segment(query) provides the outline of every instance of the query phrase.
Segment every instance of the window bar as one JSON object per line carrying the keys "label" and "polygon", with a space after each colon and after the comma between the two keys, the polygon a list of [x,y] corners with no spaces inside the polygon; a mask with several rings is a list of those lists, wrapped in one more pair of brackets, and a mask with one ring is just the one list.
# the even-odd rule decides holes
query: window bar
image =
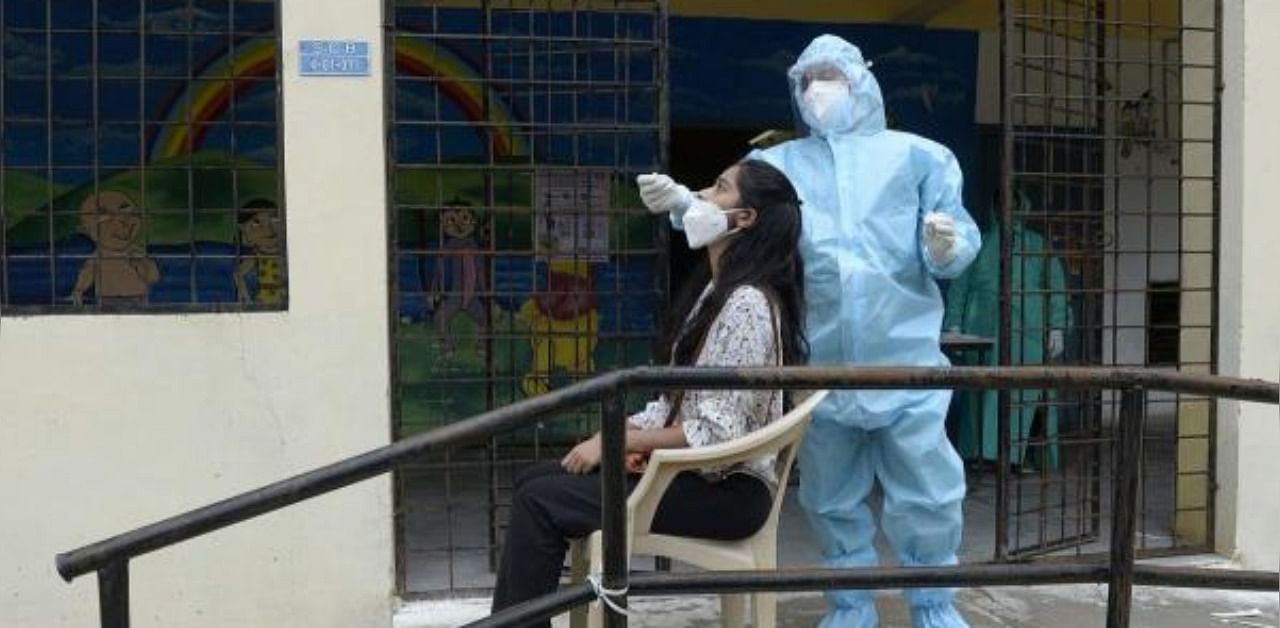
{"label": "window bar", "polygon": [[[196,184],[194,155],[197,130],[194,125],[193,114],[189,91],[184,111],[186,131],[185,138],[186,143],[185,148],[188,204],[188,241],[186,245],[188,256],[188,303],[194,304],[198,303],[198,294],[196,290],[196,237],[195,218],[197,205],[195,195]],[[191,32],[195,27],[194,21],[187,24],[188,32],[183,39],[186,47],[185,77],[188,89],[194,82],[193,66],[195,62],[194,38]],[[186,0],[186,14],[188,19],[193,19],[195,15],[194,0]]]}
{"label": "window bar", "polygon": [[148,192],[147,179],[151,172],[147,144],[146,95],[145,88],[147,81],[147,32],[145,18],[147,11],[147,0],[140,0],[138,9],[137,32],[139,43],[138,68],[138,139],[139,191],[143,228],[144,247],[149,247],[151,232],[151,204]]}
{"label": "window bar", "polygon": [[[9,285],[9,268],[8,264],[10,253],[8,246],[8,202],[7,159],[8,147],[0,140],[0,317],[2,317],[4,308],[10,304]],[[0,47],[0,133],[4,132],[7,125],[5,118],[6,94],[6,86],[8,79],[6,63],[7,53]],[[0,39],[8,32],[6,9],[7,3],[0,0]]]}
{"label": "window bar", "polygon": [[52,307],[58,303],[55,240],[54,176],[53,141],[53,122],[54,118],[52,80],[53,74],[52,63],[53,53],[52,30],[52,3],[45,3],[45,66],[44,79],[46,94],[46,119],[44,124],[46,144],[46,204],[45,208],[48,217],[47,226],[47,246],[49,281],[49,303]]}
{"label": "window bar", "polygon": [[[241,213],[241,209],[246,204],[240,193],[240,185],[241,149],[239,140],[238,103],[239,97],[237,69],[236,65],[239,52],[236,39],[235,18],[236,0],[228,0],[228,8],[226,41],[228,66],[226,70],[228,95],[230,170],[231,191],[230,204],[234,257],[230,266],[233,274],[239,275],[241,262],[244,258],[241,218],[249,216],[250,212]],[[235,299],[244,307],[253,307],[259,305],[257,295],[246,295],[242,297],[237,294]],[[257,256],[257,251],[252,251],[259,274],[259,286],[261,286],[261,269],[262,259]],[[277,214],[271,217],[277,221],[277,226],[284,223]],[[195,298],[199,299],[198,291]],[[274,203],[279,208],[278,201]]]}

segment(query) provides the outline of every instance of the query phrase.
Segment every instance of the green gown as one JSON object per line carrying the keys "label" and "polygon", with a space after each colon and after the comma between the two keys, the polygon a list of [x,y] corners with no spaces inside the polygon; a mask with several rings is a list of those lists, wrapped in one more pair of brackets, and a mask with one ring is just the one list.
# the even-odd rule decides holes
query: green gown
{"label": "green gown", "polygon": [[[1012,270],[1011,365],[1042,365],[1047,359],[1045,344],[1050,330],[1062,330],[1065,337],[1072,322],[1065,289],[1065,273],[1061,260],[1047,255],[1044,237],[1017,221],[1013,228],[1013,249],[1016,253]],[[948,291],[944,329],[959,329],[964,333],[996,339],[995,349],[990,352],[990,364],[995,365],[999,358],[1000,264],[1000,228],[996,220],[990,220],[982,236],[983,247],[968,271],[952,282]],[[1044,435],[1047,442],[1042,458],[1054,469],[1058,463],[1057,427],[1058,415],[1053,391],[1031,390],[1011,391],[1010,426],[1011,447],[1010,459],[1013,464],[1022,465],[1037,408],[1042,398],[1046,400]],[[998,445],[998,398],[995,390],[982,393],[982,426],[980,432],[968,405],[961,407],[957,444],[961,456],[968,460],[996,461]]]}

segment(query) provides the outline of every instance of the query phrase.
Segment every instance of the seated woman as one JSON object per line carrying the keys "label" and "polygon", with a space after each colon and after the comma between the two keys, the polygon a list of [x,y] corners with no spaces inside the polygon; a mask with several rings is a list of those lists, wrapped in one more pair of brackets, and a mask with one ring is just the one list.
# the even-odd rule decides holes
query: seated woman
{"label": "seated woman", "polygon": [[[783,173],[762,161],[749,160],[727,168],[712,186],[700,192],[683,219],[690,248],[706,250],[705,261],[690,280],[669,321],[664,342],[670,364],[686,366],[749,367],[803,364],[809,355],[801,317],[804,310],[803,269],[798,247],[802,223],[797,193]],[[492,606],[494,612],[555,591],[570,539],[585,537],[601,527],[600,476],[601,442],[599,433],[578,445],[560,461],[535,465],[516,478],[512,508]],[[652,525],[656,533],[734,541],[754,534],[768,517],[776,484],[771,458],[725,468],[682,473],[664,495]],[[783,394],[776,390],[735,390],[674,393],[661,396],[629,420],[626,445],[631,460],[656,449],[709,446],[741,437],[778,419],[783,413]],[[640,468],[629,464],[628,486],[634,488]]]}

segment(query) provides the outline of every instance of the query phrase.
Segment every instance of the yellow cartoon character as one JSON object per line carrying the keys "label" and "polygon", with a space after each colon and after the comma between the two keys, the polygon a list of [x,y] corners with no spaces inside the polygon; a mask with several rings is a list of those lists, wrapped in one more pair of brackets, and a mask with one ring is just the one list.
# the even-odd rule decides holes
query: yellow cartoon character
{"label": "yellow cartoon character", "polygon": [[[267,199],[256,199],[245,204],[238,216],[239,237],[242,246],[241,255],[248,254],[240,262],[235,272],[235,282],[238,299],[241,303],[255,303],[263,305],[284,305],[287,291],[284,279],[279,211],[275,203]],[[251,293],[247,279],[250,274],[256,274],[257,283],[256,290]]]}
{"label": "yellow cartoon character", "polygon": [[96,244],[95,255],[84,262],[70,296],[72,303],[82,306],[85,293],[92,287],[99,305],[116,306],[145,304],[150,287],[159,280],[159,269],[155,261],[147,256],[143,235],[144,220],[139,209],[128,194],[115,190],[105,190],[84,199],[79,211],[82,231]]}
{"label": "yellow cartoon character", "polygon": [[554,260],[549,263],[548,287],[546,291],[534,295],[522,305],[519,315],[530,326],[530,339],[533,356],[531,370],[523,379],[522,389],[527,396],[534,396],[548,392],[550,377],[558,369],[573,375],[591,373],[594,369],[593,355],[597,342],[599,316],[593,290],[590,265],[586,262],[570,260]]}

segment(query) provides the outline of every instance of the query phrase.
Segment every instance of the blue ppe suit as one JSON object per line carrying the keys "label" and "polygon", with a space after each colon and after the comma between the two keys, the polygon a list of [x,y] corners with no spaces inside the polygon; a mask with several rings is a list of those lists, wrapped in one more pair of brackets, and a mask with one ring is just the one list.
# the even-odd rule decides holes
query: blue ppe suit
{"label": "blue ppe suit", "polygon": [[[981,246],[978,229],[962,205],[962,174],[954,155],[943,146],[915,135],[887,130],[881,91],[857,47],[837,36],[816,37],[788,73],[792,94],[810,130],[810,136],[751,153],[784,171],[801,196],[803,216],[802,251],[806,271],[807,327],[813,365],[948,366],[939,343],[944,308],[937,280],[957,277],[972,262]],[[800,452],[800,497],[830,567],[874,566],[878,563],[873,543],[876,527],[867,499],[878,478],[884,497],[881,526],[903,565],[954,565],[961,537],[965,480],[962,462],[944,433],[951,391],[841,391],[833,393],[816,412]],[[834,67],[849,80],[852,94],[833,123],[819,123],[803,102],[805,72],[820,66]],[[952,606],[952,589],[919,589],[907,592],[914,626],[947,627],[967,625]],[[839,591],[827,595],[833,607],[821,626],[845,628],[876,625],[878,620],[870,591]],[[947,213],[955,222],[954,256],[943,265],[932,259],[925,245],[924,217],[931,212]]]}

